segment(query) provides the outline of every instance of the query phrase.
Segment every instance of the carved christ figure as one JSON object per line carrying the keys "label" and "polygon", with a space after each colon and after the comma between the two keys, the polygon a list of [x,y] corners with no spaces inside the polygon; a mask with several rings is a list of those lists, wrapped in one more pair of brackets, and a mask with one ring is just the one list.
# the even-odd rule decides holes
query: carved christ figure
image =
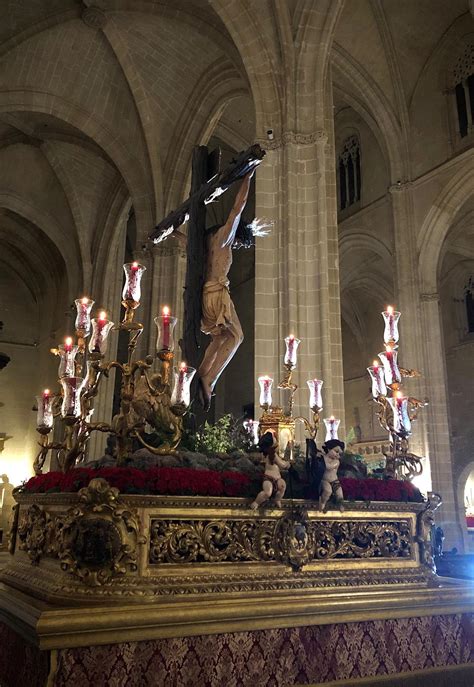
{"label": "carved christ figure", "polygon": [[213,390],[219,377],[236,352],[243,339],[243,334],[240,322],[230,296],[228,275],[232,262],[232,248],[248,245],[249,235],[261,233],[255,224],[246,228],[240,220],[247,201],[254,169],[243,178],[230,213],[225,224],[207,235],[207,255],[205,279],[202,295],[202,313],[201,330],[212,337],[198,371],[199,377],[199,398],[205,409],[209,408]]}

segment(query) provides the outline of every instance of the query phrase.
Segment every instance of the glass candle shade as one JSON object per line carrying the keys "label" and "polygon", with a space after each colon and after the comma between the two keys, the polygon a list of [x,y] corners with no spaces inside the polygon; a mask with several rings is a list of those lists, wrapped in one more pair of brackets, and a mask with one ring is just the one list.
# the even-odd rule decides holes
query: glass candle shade
{"label": "glass candle shade", "polygon": [[323,420],[326,428],[326,432],[325,441],[328,441],[332,439],[338,439],[338,428],[340,424],[340,419],[335,418],[331,416],[330,418],[324,418]]}
{"label": "glass candle shade", "polygon": [[89,342],[89,353],[97,353],[104,355],[107,349],[108,341],[108,335],[114,324],[105,317],[99,316],[98,318],[94,318],[91,320],[92,326],[92,333]]}
{"label": "glass candle shade", "polygon": [[174,386],[171,398],[171,405],[183,405],[187,408],[190,404],[190,385],[196,371],[196,369],[192,367],[187,367],[183,362],[179,368],[175,369],[173,373],[174,379]]}
{"label": "glass candle shade", "polygon": [[87,335],[90,331],[91,323],[91,319],[90,315],[91,311],[94,301],[85,297],[80,299],[76,299],[75,302],[77,313],[75,322],[75,326],[76,330],[80,330],[84,332],[84,335]]}
{"label": "glass candle shade", "polygon": [[411,423],[408,411],[408,398],[401,395],[397,395],[394,397],[388,399],[393,411],[393,429],[396,434],[404,438],[409,436],[411,432]]}
{"label": "glass candle shade", "polygon": [[61,412],[62,418],[71,417],[78,418],[81,414],[81,393],[84,388],[86,383],[86,378],[72,376],[61,379],[61,383],[63,390],[63,398]]}
{"label": "glass candle shade", "polygon": [[323,380],[313,379],[307,381],[307,385],[309,389],[310,393],[309,400],[309,405],[312,410],[316,409],[321,411],[323,407],[322,396],[322,387],[324,383]]}
{"label": "glass candle shade", "polygon": [[381,395],[386,396],[387,392],[384,375],[384,368],[380,365],[375,360],[373,365],[368,367],[367,370],[371,378],[372,388],[371,387],[372,397],[375,399]]}
{"label": "glass candle shade", "polygon": [[157,337],[156,350],[159,351],[163,350],[174,351],[175,345],[174,334],[174,330],[177,322],[177,318],[164,313],[160,316],[155,317],[154,321],[157,327]]}
{"label": "glass candle shade", "polygon": [[401,375],[397,363],[397,358],[398,352],[395,348],[387,347],[386,351],[378,354],[378,356],[382,362],[383,366],[385,381],[386,385],[389,386],[395,383],[401,383]]}
{"label": "glass candle shade", "polygon": [[45,390],[40,396],[36,396],[37,406],[37,430],[46,429],[52,429],[54,420],[52,407],[54,396],[49,390]]}
{"label": "glass candle shade", "polygon": [[297,361],[297,350],[300,343],[300,340],[296,338],[292,335],[285,338],[286,352],[284,358],[284,362],[285,366],[291,366],[293,369],[296,365]]}
{"label": "glass candle shade", "polygon": [[123,268],[125,273],[125,284],[122,293],[123,300],[128,301],[132,301],[136,303],[140,303],[141,293],[141,280],[146,267],[136,262],[123,264]]}
{"label": "glass candle shade", "polygon": [[272,402],[272,391],[273,379],[268,376],[261,376],[257,379],[260,386],[260,406],[262,407],[271,406]]}
{"label": "glass candle shade", "polygon": [[259,421],[250,419],[243,422],[243,426],[246,431],[247,432],[252,443],[254,445],[258,444],[259,438],[258,433],[259,425]]}
{"label": "glass candle shade", "polygon": [[78,346],[72,344],[72,339],[67,339],[66,342],[58,346],[60,360],[58,372],[58,375],[60,379],[64,377],[70,377],[75,375],[75,358],[78,350]]}
{"label": "glass candle shade", "polygon": [[398,342],[399,338],[398,326],[398,322],[401,314],[399,311],[394,311],[393,307],[388,306],[386,311],[384,311],[381,313],[384,319],[385,326],[384,329],[384,343],[394,342]]}

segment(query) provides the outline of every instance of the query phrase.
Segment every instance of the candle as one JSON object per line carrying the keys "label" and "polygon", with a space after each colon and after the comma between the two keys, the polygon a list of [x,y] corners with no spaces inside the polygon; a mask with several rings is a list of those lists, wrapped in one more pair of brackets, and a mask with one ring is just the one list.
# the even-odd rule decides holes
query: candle
{"label": "candle", "polygon": [[260,386],[260,406],[265,408],[271,406],[272,402],[272,391],[273,379],[266,375],[258,377],[258,382]]}
{"label": "candle", "polygon": [[307,385],[309,389],[310,393],[309,400],[309,404],[310,408],[314,411],[321,411],[323,407],[322,396],[321,390],[323,385],[323,380],[311,379],[307,381]]}
{"label": "candle", "polygon": [[296,366],[297,358],[297,349],[301,341],[292,334],[285,338],[286,352],[284,358],[284,362],[285,366],[289,366],[293,368]]}
{"label": "candle", "polygon": [[374,399],[381,395],[385,396],[387,392],[383,371],[379,364],[377,360],[373,360],[373,365],[367,368],[372,381],[372,395]]}
{"label": "candle", "polygon": [[63,388],[63,400],[61,410],[62,417],[71,417],[78,418],[81,414],[81,393],[86,383],[86,379],[80,377],[73,376],[61,379],[61,384]]}
{"label": "candle", "polygon": [[323,420],[326,427],[326,434],[325,441],[328,441],[332,439],[338,439],[337,431],[340,424],[340,419],[335,418],[333,415],[329,418],[326,418]]}
{"label": "candle", "polygon": [[388,387],[392,384],[401,382],[401,375],[397,363],[397,356],[398,354],[396,348],[386,344],[386,351],[378,354],[378,356],[383,363],[385,382]]}
{"label": "candle", "polygon": [[195,368],[190,367],[189,368],[185,362],[181,362],[178,370],[174,372],[174,386],[171,398],[171,406],[180,405],[188,407],[190,403],[190,385],[196,371]]}
{"label": "candle", "polygon": [[251,440],[254,445],[258,444],[259,438],[258,433],[259,425],[259,421],[251,420],[253,419],[248,419],[243,422],[244,429],[246,430],[249,435]]}
{"label": "candle", "polygon": [[89,343],[89,349],[90,353],[98,353],[104,356],[107,346],[107,337],[114,324],[114,323],[108,320],[106,311],[100,311],[98,318],[91,319],[92,327],[92,334]]}
{"label": "candle", "polygon": [[41,396],[36,396],[38,410],[37,411],[37,427],[39,430],[44,429],[51,429],[53,425],[53,417],[52,404],[54,396],[49,389],[45,389]]}
{"label": "candle", "polygon": [[76,330],[83,332],[84,336],[88,334],[90,330],[91,323],[90,318],[90,314],[94,301],[86,297],[81,298],[83,299],[76,299],[75,302],[77,313],[75,322],[75,326]]}
{"label": "candle", "polygon": [[163,349],[169,349],[170,329],[170,310],[168,306],[164,306],[162,311],[163,321]]}
{"label": "candle", "polygon": [[78,348],[75,344],[74,346],[72,337],[66,337],[63,344],[58,345],[60,360],[58,374],[59,378],[74,376],[75,372],[75,358]]}
{"label": "candle", "polygon": [[136,262],[130,263],[126,263],[123,267],[126,279],[122,294],[123,301],[131,301],[135,303],[139,303],[141,295],[141,279],[146,267]]}
{"label": "candle", "polygon": [[382,312],[385,324],[384,331],[384,341],[386,344],[391,342],[395,343],[399,340],[398,325],[398,321],[400,317],[401,313],[394,310],[393,306],[388,305],[386,310]]}
{"label": "candle", "polygon": [[411,432],[411,423],[408,410],[408,398],[404,396],[401,391],[397,391],[394,395],[395,397],[388,399],[393,411],[393,431],[404,438],[408,437]]}
{"label": "candle", "polygon": [[161,315],[154,318],[154,321],[157,327],[158,333],[156,347],[157,352],[165,350],[173,351],[175,347],[174,336],[174,330],[177,322],[177,318],[171,316],[170,309],[168,306],[164,306]]}

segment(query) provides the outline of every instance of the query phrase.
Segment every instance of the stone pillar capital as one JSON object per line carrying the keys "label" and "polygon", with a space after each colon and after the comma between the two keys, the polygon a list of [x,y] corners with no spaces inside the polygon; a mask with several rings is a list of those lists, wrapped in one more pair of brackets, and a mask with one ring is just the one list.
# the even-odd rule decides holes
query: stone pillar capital
{"label": "stone pillar capital", "polygon": [[388,190],[390,194],[397,194],[409,190],[413,186],[413,182],[409,180],[400,180],[390,186],[389,186]]}
{"label": "stone pillar capital", "polygon": [[439,293],[435,292],[431,292],[433,293],[422,293],[420,294],[420,298],[421,302],[429,302],[434,301],[439,302],[440,298]]}
{"label": "stone pillar capital", "polygon": [[172,244],[167,241],[165,242],[161,242],[157,244],[152,245],[149,250],[150,253],[153,258],[160,257],[186,257],[186,250],[180,245],[175,242]]}
{"label": "stone pillar capital", "polygon": [[322,130],[318,130],[308,133],[302,133],[291,130],[285,130],[281,136],[270,140],[261,138],[257,139],[257,143],[258,143],[267,150],[274,150],[287,145],[310,146],[315,144],[324,145],[328,142],[328,135],[326,131]]}

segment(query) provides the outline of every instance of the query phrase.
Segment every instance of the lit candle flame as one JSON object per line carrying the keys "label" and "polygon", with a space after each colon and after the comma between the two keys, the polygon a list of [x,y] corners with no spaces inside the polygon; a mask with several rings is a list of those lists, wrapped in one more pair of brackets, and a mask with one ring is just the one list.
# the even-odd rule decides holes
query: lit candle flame
{"label": "lit candle flame", "polygon": [[166,317],[169,316],[170,312],[170,308],[168,306],[164,306],[162,310],[162,315]]}
{"label": "lit candle flame", "polygon": [[50,391],[49,389],[45,389],[43,393],[43,397],[44,396],[46,397],[50,395]]}
{"label": "lit candle flame", "polygon": [[134,261],[132,264],[132,269],[136,270],[137,268],[138,270],[138,262]]}
{"label": "lit candle flame", "polygon": [[182,371],[186,371],[187,369],[187,365],[184,361],[180,363],[180,370]]}
{"label": "lit candle flame", "polygon": [[379,366],[379,362],[376,360],[374,360],[373,363],[373,367],[377,368]]}
{"label": "lit candle flame", "polygon": [[89,301],[90,300],[86,297],[83,297],[82,300],[82,304],[87,305]]}
{"label": "lit candle flame", "polygon": [[102,321],[105,321],[107,319],[107,315],[106,311],[101,311],[99,315],[99,319]]}
{"label": "lit candle flame", "polygon": [[71,348],[73,341],[72,337],[66,337],[65,340],[65,345]]}
{"label": "lit candle flame", "polygon": [[390,305],[388,305],[387,308],[387,312],[389,315],[393,315],[394,309],[394,307]]}

